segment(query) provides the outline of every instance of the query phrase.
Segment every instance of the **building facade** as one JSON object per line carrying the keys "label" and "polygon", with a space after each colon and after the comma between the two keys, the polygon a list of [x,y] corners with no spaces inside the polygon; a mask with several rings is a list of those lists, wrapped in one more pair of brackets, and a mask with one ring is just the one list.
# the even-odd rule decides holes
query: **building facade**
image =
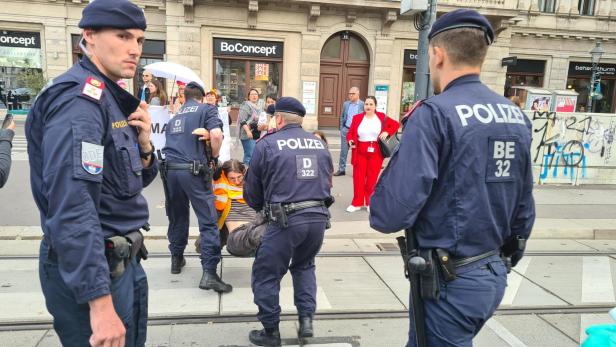
{"label": "building facade", "polygon": [[[224,0],[142,0],[136,2],[146,13],[148,27],[141,66],[157,61],[168,60],[188,66],[199,74],[208,87],[217,88],[232,109],[244,100],[249,89],[256,88],[264,97],[269,94],[294,96],[303,101],[308,111],[306,122],[309,128],[338,126],[341,106],[350,86],[359,86],[362,96],[377,95],[380,108],[396,119],[413,101],[418,34],[412,17],[399,15],[400,2],[395,0]],[[579,92],[577,109],[585,107],[590,77],[590,51],[599,39],[606,51],[601,60],[601,100],[596,101],[595,112],[616,112],[616,0],[442,0],[437,3],[439,15],[458,8],[475,7],[490,19],[498,36],[490,50],[482,74],[482,80],[499,93],[507,93],[511,86],[519,85],[558,89],[573,89]],[[47,79],[57,76],[73,64],[80,55],[78,44],[80,31],[77,25],[86,0],[10,0],[4,2],[0,12],[0,86],[4,95],[23,87],[23,74],[40,72]],[[516,66],[503,66],[503,58],[516,56]],[[21,101],[15,106],[27,108],[29,101]],[[138,76],[130,87],[137,88]]]}

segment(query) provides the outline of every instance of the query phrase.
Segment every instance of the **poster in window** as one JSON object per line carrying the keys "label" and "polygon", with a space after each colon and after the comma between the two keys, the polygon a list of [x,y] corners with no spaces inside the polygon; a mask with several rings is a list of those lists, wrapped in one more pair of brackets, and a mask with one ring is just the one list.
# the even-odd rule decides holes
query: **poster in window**
{"label": "poster in window", "polygon": [[258,81],[268,81],[269,79],[269,64],[261,64],[257,63],[256,65],[255,63],[255,80]]}
{"label": "poster in window", "polygon": [[575,110],[576,105],[577,101],[577,96],[561,95],[560,95],[556,97],[556,112],[574,112]]}
{"label": "poster in window", "polygon": [[528,93],[528,96],[526,105],[531,111],[544,112],[549,112],[551,109],[552,95],[545,95]]}

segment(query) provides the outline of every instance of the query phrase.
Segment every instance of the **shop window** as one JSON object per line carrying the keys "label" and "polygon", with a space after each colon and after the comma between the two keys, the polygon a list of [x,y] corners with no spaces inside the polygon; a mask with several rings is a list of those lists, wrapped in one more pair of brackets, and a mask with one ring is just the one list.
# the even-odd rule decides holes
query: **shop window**
{"label": "shop window", "polygon": [[79,46],[79,42],[81,38],[81,34],[71,34],[71,41],[72,59],[72,63],[74,64],[76,63],[82,58],[83,54]]}
{"label": "shop window", "polygon": [[415,101],[415,87],[416,71],[414,67],[410,68],[403,68],[402,91],[402,96],[400,109],[400,113],[403,114],[407,113],[414,103]]}
{"label": "shop window", "polygon": [[275,62],[226,59],[215,59],[216,73],[216,87],[223,98],[222,103],[226,103],[232,107],[239,107],[246,99],[248,91],[253,88],[259,91],[262,101],[268,95],[272,94],[278,96],[280,91],[281,71],[281,62]]}
{"label": "shop window", "polygon": [[614,105],[616,89],[616,79],[602,79],[597,86],[595,84],[595,94],[599,94],[593,99],[593,109],[589,110],[587,104],[590,79],[588,78],[578,78],[574,77],[572,78],[568,78],[567,83],[567,89],[572,89],[579,93],[577,101],[576,110],[578,112],[610,113],[614,112]]}
{"label": "shop window", "polygon": [[539,87],[543,87],[543,75],[523,74],[508,74],[507,77],[508,81],[510,82],[512,86],[522,86]]}
{"label": "shop window", "polygon": [[578,7],[579,13],[580,15],[593,16],[594,14],[595,0],[579,0]]}
{"label": "shop window", "polygon": [[510,88],[516,86],[543,87],[544,80],[545,60],[518,59],[516,65],[510,66],[507,67],[506,81],[505,86],[505,96],[507,97],[511,96],[511,92]]}
{"label": "shop window", "polygon": [[8,31],[0,30],[0,108],[5,108],[16,112],[29,109],[37,93],[42,89],[46,82],[43,74],[40,33],[36,32]]}
{"label": "shop window", "polygon": [[556,4],[556,0],[538,0],[539,2],[539,9],[541,12],[548,13],[553,13],[555,12]]}
{"label": "shop window", "polygon": [[280,78],[279,64],[275,63],[259,62],[250,62],[250,87],[258,90],[263,100],[268,95],[278,95],[279,85],[280,85],[279,76]]}
{"label": "shop window", "polygon": [[227,98],[227,103],[237,106],[245,100],[246,88],[246,70],[244,61],[234,60],[228,60],[216,59],[216,86],[221,95]]}

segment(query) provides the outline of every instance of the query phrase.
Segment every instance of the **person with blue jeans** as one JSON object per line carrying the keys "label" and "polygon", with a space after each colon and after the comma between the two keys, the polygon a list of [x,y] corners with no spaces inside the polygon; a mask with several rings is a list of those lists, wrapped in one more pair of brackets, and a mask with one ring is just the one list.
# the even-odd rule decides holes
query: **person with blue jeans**
{"label": "person with blue jeans", "polygon": [[341,151],[338,171],[334,173],[334,176],[341,176],[345,175],[346,164],[349,148],[346,138],[354,116],[364,111],[364,102],[360,98],[360,92],[358,87],[352,87],[349,91],[348,96],[349,100],[345,101],[342,108],[342,114],[340,120]]}
{"label": "person with blue jeans", "polygon": [[244,153],[243,160],[244,164],[249,165],[255,145],[256,141],[255,139],[259,138],[259,134],[255,134],[252,130],[257,128],[251,128],[251,123],[257,124],[260,113],[263,111],[258,103],[259,99],[259,92],[255,89],[250,89],[248,96],[248,100],[243,103],[240,108],[238,118],[239,138],[242,144]]}

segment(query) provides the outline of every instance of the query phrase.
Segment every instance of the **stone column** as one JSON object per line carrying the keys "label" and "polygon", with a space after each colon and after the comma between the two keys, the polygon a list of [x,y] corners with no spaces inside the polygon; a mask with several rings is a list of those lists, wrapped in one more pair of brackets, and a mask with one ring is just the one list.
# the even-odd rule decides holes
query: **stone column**
{"label": "stone column", "polygon": [[[166,13],[166,60],[170,62],[181,64],[191,69],[204,80],[207,89],[211,87],[211,81],[204,79],[201,73],[202,66],[201,61],[202,57],[200,24],[195,20],[195,23],[187,23],[185,19],[185,8],[182,3],[167,2]],[[172,79],[167,81],[170,85],[173,81]],[[168,88],[173,87],[168,84]]]}
{"label": "stone column", "polygon": [[[565,56],[553,56],[552,58],[551,69],[549,73],[549,79],[547,85],[548,89],[566,89],[567,85],[567,79],[569,64],[568,58]],[[546,73],[547,76],[547,70]]]}
{"label": "stone column", "polygon": [[56,20],[51,20],[46,22],[44,28],[44,38],[45,42],[42,48],[42,61],[45,78],[49,80],[58,76],[67,70],[72,65],[71,52],[67,51],[70,46],[70,42],[67,42],[68,35],[67,34],[65,21],[61,19]]}
{"label": "stone column", "polygon": [[511,29],[507,23],[501,23],[494,28],[498,28],[497,35],[494,43],[489,47],[487,55],[482,68],[481,77],[482,82],[485,84],[498,94],[503,95],[506,78],[506,67],[502,67],[501,59],[508,56],[509,56],[511,41]]}
{"label": "stone column", "polygon": [[373,69],[372,83],[369,85],[368,92],[369,95],[374,95],[376,85],[387,85],[389,88],[387,102],[388,103],[387,114],[391,114],[394,119],[396,119],[397,113],[391,113],[392,108],[392,104],[398,104],[400,100],[394,100],[392,97],[392,92],[391,69],[396,67],[392,63],[393,50],[394,46],[394,40],[390,37],[388,37],[377,35],[374,47],[374,60],[371,64]]}
{"label": "stone column", "polygon": [[[304,128],[312,130],[317,128],[318,124],[319,79],[320,77],[320,55],[321,51],[320,40],[320,33],[312,31],[309,33],[303,33],[301,43],[301,53],[300,74],[302,83],[299,89],[303,88],[303,82],[317,82],[317,87],[316,88],[317,92],[315,109],[315,113],[311,114],[307,114],[304,120]],[[301,99],[302,95],[300,93],[299,98]],[[286,71],[284,76],[287,76]]]}

